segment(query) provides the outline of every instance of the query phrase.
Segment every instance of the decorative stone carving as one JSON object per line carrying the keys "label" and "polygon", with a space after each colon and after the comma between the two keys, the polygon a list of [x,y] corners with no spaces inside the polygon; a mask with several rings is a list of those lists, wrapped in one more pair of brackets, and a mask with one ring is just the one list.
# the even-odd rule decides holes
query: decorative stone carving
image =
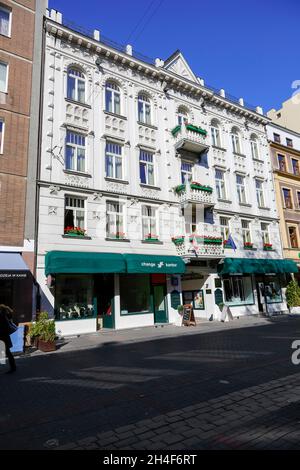
{"label": "decorative stone carving", "polygon": [[128,185],[120,183],[113,181],[106,181],[105,183],[105,187],[106,191],[109,191],[122,194],[127,194],[128,192]]}
{"label": "decorative stone carving", "polygon": [[90,179],[91,178],[79,175],[66,174],[65,177],[65,184],[69,185],[70,186],[80,187],[87,188],[89,187]]}
{"label": "decorative stone carving", "polygon": [[49,206],[48,209],[48,215],[57,215],[57,212],[58,208],[54,206]]}

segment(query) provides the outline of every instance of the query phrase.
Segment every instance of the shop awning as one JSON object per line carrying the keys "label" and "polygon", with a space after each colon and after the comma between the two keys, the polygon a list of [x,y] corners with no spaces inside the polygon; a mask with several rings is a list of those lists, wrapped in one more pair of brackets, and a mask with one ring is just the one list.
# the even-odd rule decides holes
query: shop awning
{"label": "shop awning", "polygon": [[1,252],[0,255],[0,271],[29,271],[29,269],[27,265],[22,257],[20,253],[11,253]]}
{"label": "shop awning", "polygon": [[218,271],[220,275],[233,274],[248,274],[289,273],[297,273],[298,269],[297,265],[293,260],[283,259],[257,259],[235,258],[224,258],[223,262],[218,265]]}
{"label": "shop awning", "polygon": [[126,272],[126,264],[122,254],[110,253],[84,252],[51,251],[47,253],[45,260],[45,271],[46,275],[50,274],[67,273],[84,273],[88,274],[99,273],[122,273]]}
{"label": "shop awning", "polygon": [[128,254],[123,254],[125,261],[126,259],[127,271],[129,273],[155,273],[178,274],[183,274],[185,271],[185,264],[182,259],[178,256],[168,256],[150,255]]}

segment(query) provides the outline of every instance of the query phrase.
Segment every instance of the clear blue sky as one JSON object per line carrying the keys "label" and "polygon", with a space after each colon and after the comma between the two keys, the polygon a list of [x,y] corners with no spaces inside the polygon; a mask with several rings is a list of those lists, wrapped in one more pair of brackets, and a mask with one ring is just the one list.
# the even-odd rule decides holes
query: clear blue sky
{"label": "clear blue sky", "polygon": [[49,0],[50,6],[62,12],[65,18],[79,25],[93,29],[100,29],[103,35],[121,44],[132,43],[136,50],[150,57],[165,59],[177,49],[181,50],[196,75],[204,78],[207,84],[226,90],[230,93],[254,105],[262,105],[265,112],[273,107],[278,108],[284,100],[290,97],[293,91],[291,85],[294,80],[300,80],[300,0],[212,0],[208,1],[198,0],[115,0],[111,1],[95,0]]}

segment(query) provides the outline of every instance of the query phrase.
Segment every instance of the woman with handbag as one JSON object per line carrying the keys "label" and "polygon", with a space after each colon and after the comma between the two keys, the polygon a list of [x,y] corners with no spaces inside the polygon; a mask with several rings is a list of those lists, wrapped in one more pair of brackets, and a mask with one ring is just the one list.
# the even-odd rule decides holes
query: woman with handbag
{"label": "woman with handbag", "polygon": [[7,373],[12,373],[16,371],[16,366],[15,361],[13,355],[10,350],[12,346],[12,342],[10,336],[16,329],[15,325],[12,322],[12,310],[8,307],[4,305],[0,305],[0,341],[4,342],[6,357],[8,358],[10,369]]}

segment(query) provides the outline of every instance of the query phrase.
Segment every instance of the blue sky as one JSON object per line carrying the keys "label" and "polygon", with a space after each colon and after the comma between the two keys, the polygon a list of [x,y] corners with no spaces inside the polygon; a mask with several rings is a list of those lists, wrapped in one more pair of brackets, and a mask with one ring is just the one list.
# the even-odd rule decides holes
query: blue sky
{"label": "blue sky", "polygon": [[50,6],[62,12],[65,18],[79,25],[93,29],[100,29],[103,35],[121,44],[132,43],[136,51],[151,57],[165,59],[177,49],[181,50],[195,74],[203,78],[208,84],[218,88],[223,88],[228,92],[254,105],[261,105],[266,111],[274,107],[278,109],[283,101],[291,96],[293,91],[291,85],[294,80],[300,80],[300,30],[299,26],[300,12],[300,0],[215,0],[211,1],[193,0],[115,0],[111,1],[91,0],[49,0]]}

